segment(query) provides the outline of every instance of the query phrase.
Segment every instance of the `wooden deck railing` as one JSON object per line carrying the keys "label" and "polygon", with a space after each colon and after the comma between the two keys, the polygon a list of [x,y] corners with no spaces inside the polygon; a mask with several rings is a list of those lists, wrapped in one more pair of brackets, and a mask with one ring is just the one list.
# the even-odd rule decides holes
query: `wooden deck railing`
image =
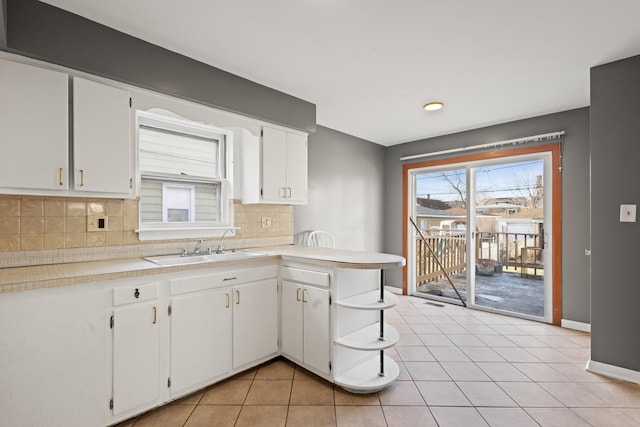
{"label": "wooden deck railing", "polygon": [[[542,235],[538,234],[514,233],[502,233],[478,232],[476,242],[476,254],[478,259],[492,259],[502,264],[503,268],[519,268],[521,264],[521,254],[523,248],[542,248],[544,243]],[[542,257],[542,252],[537,252],[538,256]],[[542,259],[537,260],[542,263]]]}
{"label": "wooden deck railing", "polygon": [[[521,267],[521,256],[523,248],[542,248],[543,238],[538,234],[477,232],[476,237],[476,258],[492,260],[501,265],[503,269],[511,269],[515,271]],[[430,235],[426,232],[423,232],[427,241],[438,257],[443,266],[450,275],[464,271],[467,267],[467,244],[465,235]],[[445,276],[435,259],[423,241],[419,237],[416,241],[416,283],[420,284],[441,279]],[[536,256],[542,257],[542,251],[535,251]],[[543,259],[535,260],[538,265],[542,265]],[[532,260],[527,260],[528,264]]]}
{"label": "wooden deck railing", "polygon": [[[429,245],[433,250],[448,274],[456,274],[466,269],[466,238],[463,236],[425,236]],[[422,239],[416,239],[416,283],[419,284],[437,280],[445,277],[435,258],[425,243]]]}

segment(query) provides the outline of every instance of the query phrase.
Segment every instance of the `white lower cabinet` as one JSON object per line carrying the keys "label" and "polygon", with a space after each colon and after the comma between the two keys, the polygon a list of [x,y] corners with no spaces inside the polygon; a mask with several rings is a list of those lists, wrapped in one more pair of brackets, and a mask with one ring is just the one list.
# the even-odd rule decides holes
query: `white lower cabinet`
{"label": "white lower cabinet", "polygon": [[160,376],[160,333],[162,324],[159,320],[159,285],[155,283],[144,283],[113,288],[113,314],[110,320],[110,327],[112,331],[112,391],[110,405],[114,416],[130,413],[161,402]]}
{"label": "white lower cabinet", "polygon": [[277,265],[244,268],[240,270],[212,270],[208,273],[195,275],[191,273],[170,280],[170,356],[169,391],[171,398],[179,397],[238,371],[238,369],[255,365],[277,354],[278,335]]}
{"label": "white lower cabinet", "polygon": [[233,368],[242,368],[252,362],[277,354],[278,350],[278,317],[277,278],[264,280],[233,287],[234,302],[233,307]]}
{"label": "white lower cabinet", "polygon": [[291,357],[297,361],[301,362],[309,369],[326,375],[330,374],[330,341],[329,318],[329,290],[283,280],[282,285],[281,308],[281,331],[282,353]]}
{"label": "white lower cabinet", "polygon": [[113,412],[116,416],[160,401],[160,327],[157,321],[157,308],[156,301],[138,304],[115,309],[113,317]]}
{"label": "white lower cabinet", "polygon": [[110,337],[111,293],[95,284],[82,285],[8,293],[0,293],[0,425],[13,427],[56,426],[97,426],[104,425],[110,397],[105,391],[110,387],[111,377],[106,375],[111,348],[108,344]]}
{"label": "white lower cabinet", "polygon": [[326,377],[330,375],[331,369],[330,309],[329,274],[304,268],[286,266],[282,268],[281,297],[281,348],[283,355],[288,356],[308,369]]}
{"label": "white lower cabinet", "polygon": [[171,362],[171,395],[179,395],[184,391],[210,382],[231,370],[232,321],[231,300],[231,289],[225,289],[178,296],[172,299],[171,306],[171,337],[170,346]]}

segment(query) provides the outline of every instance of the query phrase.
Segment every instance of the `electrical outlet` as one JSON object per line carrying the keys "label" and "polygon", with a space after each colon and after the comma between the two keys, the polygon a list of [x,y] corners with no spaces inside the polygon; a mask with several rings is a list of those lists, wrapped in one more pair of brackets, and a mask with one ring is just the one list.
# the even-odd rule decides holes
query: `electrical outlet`
{"label": "electrical outlet", "polygon": [[262,228],[270,228],[271,226],[272,221],[271,217],[262,217],[261,220],[261,224]]}
{"label": "electrical outlet", "polygon": [[87,216],[87,232],[102,231],[108,231],[108,216]]}
{"label": "electrical outlet", "polygon": [[620,205],[620,222],[636,222],[636,205],[634,204],[627,204],[623,205]]}

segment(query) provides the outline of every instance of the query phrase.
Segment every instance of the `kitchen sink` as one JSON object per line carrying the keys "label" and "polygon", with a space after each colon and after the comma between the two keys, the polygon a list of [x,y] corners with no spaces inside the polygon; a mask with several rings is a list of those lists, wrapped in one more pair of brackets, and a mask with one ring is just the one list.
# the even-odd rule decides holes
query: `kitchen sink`
{"label": "kitchen sink", "polygon": [[221,253],[208,253],[200,255],[167,255],[144,257],[143,259],[154,263],[161,266],[175,266],[222,261],[226,261],[250,258],[263,256],[267,255],[263,253],[244,251],[228,251]]}

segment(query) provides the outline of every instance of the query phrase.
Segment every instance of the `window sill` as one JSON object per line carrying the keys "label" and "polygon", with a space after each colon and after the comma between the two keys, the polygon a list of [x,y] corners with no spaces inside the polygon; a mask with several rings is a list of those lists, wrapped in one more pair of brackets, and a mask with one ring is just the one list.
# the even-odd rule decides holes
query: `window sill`
{"label": "window sill", "polygon": [[231,230],[231,232],[227,233],[227,236],[234,236],[239,227],[186,227],[182,228],[146,228],[134,230],[138,233],[140,241],[166,240],[175,239],[192,239],[216,237],[221,237],[227,230]]}

